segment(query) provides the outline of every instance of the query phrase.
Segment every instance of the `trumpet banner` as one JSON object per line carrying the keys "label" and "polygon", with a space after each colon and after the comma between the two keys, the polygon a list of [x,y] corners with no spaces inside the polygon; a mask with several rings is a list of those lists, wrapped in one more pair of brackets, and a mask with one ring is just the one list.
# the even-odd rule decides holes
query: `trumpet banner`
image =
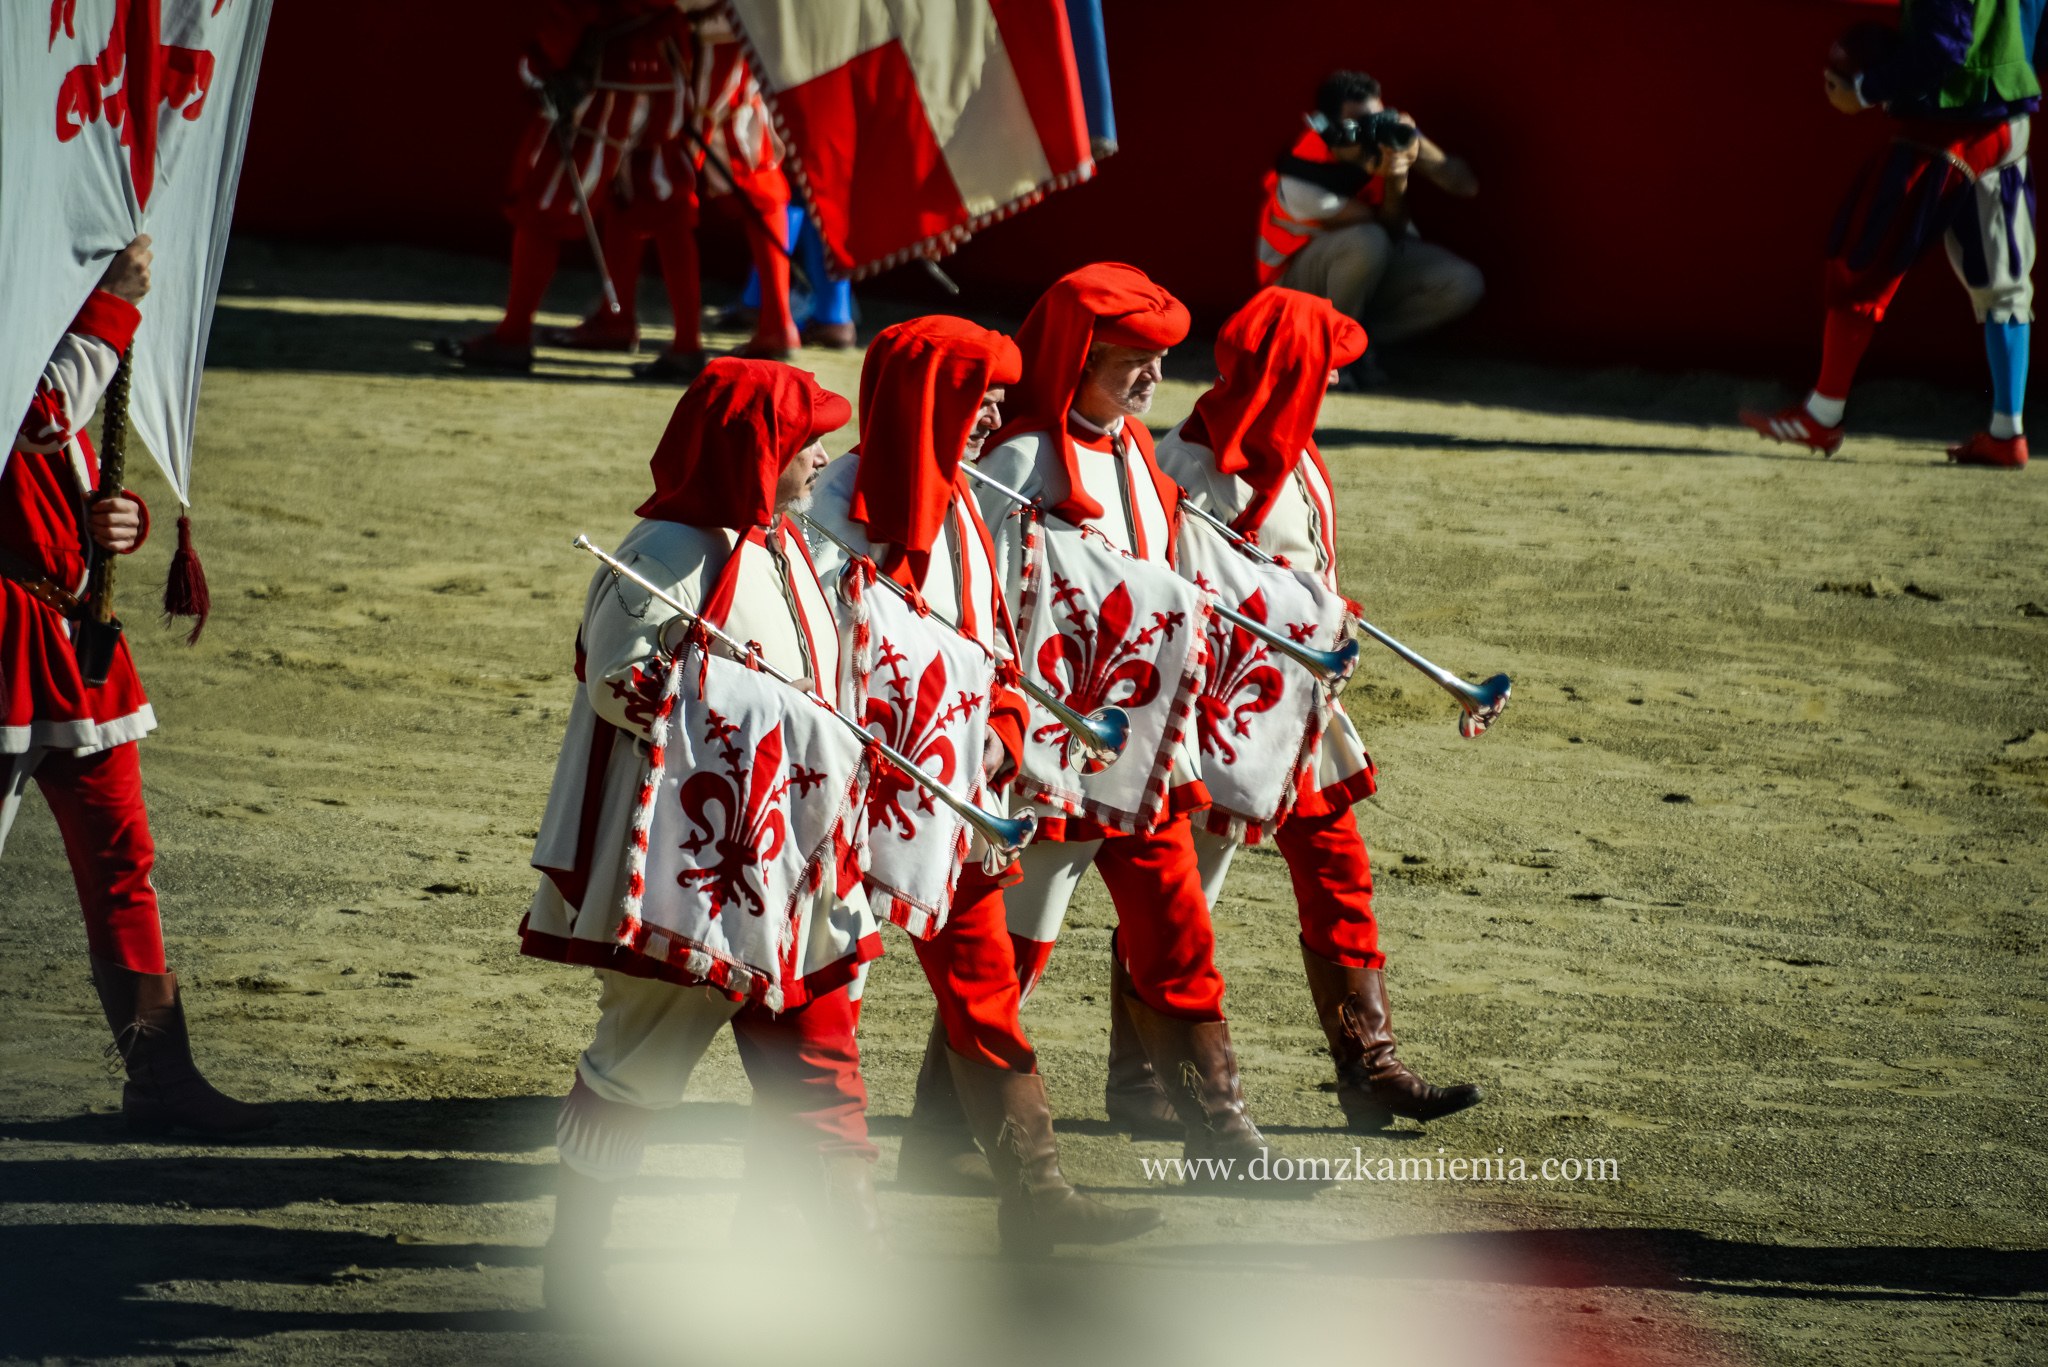
{"label": "trumpet banner", "polygon": [[820,707],[750,667],[704,653],[693,644],[677,655],[655,707],[647,774],[636,804],[618,943],[638,954],[673,965],[732,996],[780,1010],[798,970],[799,950],[815,929],[807,922],[826,880],[861,860],[866,827],[858,807],[869,775],[864,745]]}
{"label": "trumpet banner", "polygon": [[0,339],[0,386],[10,430],[28,409],[47,358],[115,254],[140,232],[153,238],[152,286],[134,344],[130,420],[182,501],[188,502],[193,433],[202,370],[271,3],[258,0],[9,0],[0,10],[0,277],[9,325]]}
{"label": "trumpet banner", "polygon": [[[1195,709],[1196,747],[1200,771],[1212,803],[1202,821],[1212,833],[1256,844],[1289,813],[1330,721],[1331,709],[1322,683],[1305,666],[1237,624],[1212,615],[1207,626],[1207,660]],[[1349,606],[1312,576],[1282,566],[1259,563],[1231,545],[1216,529],[1194,517],[1183,517],[1178,540],[1178,568],[1185,577],[1229,607],[1298,643],[1325,649],[1340,640]]]}
{"label": "trumpet banner", "polygon": [[[997,661],[986,649],[874,582],[872,562],[854,559],[841,577],[840,593],[850,604],[852,711],[870,730],[965,800],[988,805],[984,755]],[[944,927],[973,835],[963,817],[883,760],[877,758],[865,808],[868,846],[865,880],[873,903],[891,920],[916,937],[928,940]]]}
{"label": "trumpet banner", "polygon": [[1170,776],[1190,731],[1202,677],[1210,612],[1205,594],[1169,567],[1124,556],[1093,531],[1047,523],[1033,512],[1024,516],[1019,617],[1020,666],[1048,691],[1084,715],[1109,704],[1124,708],[1132,721],[1126,749],[1118,761],[1096,774],[1084,774],[1068,759],[1066,727],[1033,702],[1016,792],[1070,813],[1085,815],[1111,834],[1147,834],[1165,818]]}

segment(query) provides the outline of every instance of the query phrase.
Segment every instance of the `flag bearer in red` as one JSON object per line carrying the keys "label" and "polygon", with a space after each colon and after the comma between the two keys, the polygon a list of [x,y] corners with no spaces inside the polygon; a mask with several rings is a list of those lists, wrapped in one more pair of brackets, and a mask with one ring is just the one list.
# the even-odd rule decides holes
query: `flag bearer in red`
{"label": "flag bearer in red", "polygon": [[[1013,669],[1016,646],[996,569],[994,546],[958,465],[977,456],[998,425],[1006,388],[1021,379],[1021,358],[1011,339],[957,318],[934,316],[895,325],[876,336],[862,371],[859,447],[828,466],[808,515],[864,555]],[[1004,914],[1004,887],[1017,879],[1014,867],[991,877],[972,859],[962,873],[947,921],[936,936],[912,941],[939,1004],[898,1165],[898,1182],[924,1189],[958,1187],[962,1173],[987,1191],[994,1170],[1002,1243],[1013,1251],[1121,1241],[1157,1226],[1160,1216],[1150,1209],[1116,1210],[1079,1195],[1061,1174],[1050,1109],[1036,1056],[1018,1021],[1019,983]],[[991,716],[991,741],[1005,752],[990,773],[1014,773],[1027,713],[1023,696],[999,678]],[[846,552],[828,538],[816,539],[820,573],[829,578],[848,563]]]}
{"label": "flag bearer in red", "polygon": [[[520,78],[553,108],[537,108],[514,155],[506,211],[514,228],[508,296],[503,320],[489,332],[443,346],[466,366],[526,372],[532,365],[533,321],[559,262],[562,242],[582,239],[586,232],[572,176],[596,214],[610,210],[623,167],[631,167],[630,183],[642,189],[631,212],[653,231],[674,280],[687,280],[692,301],[696,290],[693,172],[683,128],[689,109],[691,20],[675,0],[551,0],[541,27],[520,68]],[[632,320],[623,316],[609,324],[630,338]],[[648,232],[644,228],[633,244],[638,251]],[[688,317],[694,325],[697,305],[690,303]],[[687,243],[687,271],[679,254]]]}
{"label": "flag bearer in red", "polygon": [[[659,695],[686,629],[673,611],[636,586],[600,570],[589,591],[577,649],[578,691],[533,861],[544,874],[521,930],[525,954],[599,969],[601,1016],[557,1123],[560,1169],[554,1231],[543,1260],[547,1304],[567,1312],[604,1302],[601,1253],[617,1192],[638,1172],[652,1114],[678,1104],[693,1070],[720,1027],[730,1022],[755,1094],[756,1150],[772,1168],[803,1169],[798,1197],[823,1233],[865,1248],[879,1245],[880,1231],[849,982],[880,950],[879,933],[858,883],[828,878],[788,971],[781,1013],[731,1000],[674,964],[637,953],[618,943],[633,813],[647,763],[645,750]],[[830,604],[785,508],[803,497],[826,461],[821,438],[849,420],[850,406],[807,374],[779,363],[727,358],[712,362],[680,402],[651,462],[655,488],[617,557],[738,639],[756,643],[764,659],[830,697],[840,669]]]}
{"label": "flag bearer in red", "polygon": [[675,322],[670,348],[634,371],[640,378],[689,382],[706,363],[701,336],[702,299],[696,230],[702,198],[723,201],[740,220],[762,289],[752,337],[740,355],[785,360],[800,343],[790,306],[790,260],[768,233],[785,234],[792,191],[782,167],[783,147],[762,93],[727,18],[690,0],[695,40],[676,49],[686,54],[687,102],[663,110],[666,120],[652,124],[627,156],[610,188],[602,232],[606,264],[623,308],[614,316],[603,302],[575,328],[543,331],[542,343],[591,350],[633,350],[637,344],[636,294],[647,243],[654,241]]}
{"label": "flag bearer in red", "polygon": [[115,257],[50,358],[0,477],[0,848],[31,779],[40,788],[60,828],[84,913],[93,981],[126,1071],[122,1112],[131,1129],[225,1135],[263,1128],[275,1120],[269,1109],[229,1099],[207,1084],[192,1061],[177,977],[167,967],[152,872],[155,854],[142,792],[137,741],[156,726],[125,639],[118,642],[104,683],[86,683],[73,650],[74,626],[94,553],[131,554],[148,535],[148,509],[130,492],[96,498],[99,465],[86,428],[140,322],[139,302],[149,289],[150,239],[141,236]]}
{"label": "flag bearer in red", "polygon": [[[1159,465],[1183,486],[1191,503],[1223,519],[1269,554],[1314,573],[1335,593],[1336,508],[1332,483],[1312,437],[1324,394],[1334,372],[1365,353],[1364,329],[1322,297],[1269,286],[1229,319],[1215,343],[1220,377],[1158,447]],[[1351,805],[1374,791],[1374,770],[1341,706],[1335,702],[1316,765],[1274,837],[1296,891],[1308,987],[1336,1064],[1339,1102],[1353,1130],[1379,1130],[1396,1115],[1426,1121],[1469,1107],[1481,1099],[1477,1086],[1437,1087],[1425,1082],[1397,1058],[1385,991],[1368,856]],[[1211,905],[1220,894],[1237,842],[1200,831],[1194,836]],[[1133,1111],[1163,1110],[1164,1093],[1136,1056],[1112,1060],[1111,1075],[1129,1080]]]}
{"label": "flag bearer in red", "polygon": [[[1006,913],[1026,994],[1044,971],[1073,893],[1091,865],[1100,872],[1116,907],[1119,925],[1112,943],[1112,995],[1123,1005],[1116,1019],[1132,1028],[1128,1045],[1175,1083],[1168,1100],[1184,1130],[1189,1156],[1250,1160],[1270,1148],[1248,1114],[1222,1003],[1225,984],[1214,962],[1214,937],[1186,812],[1207,799],[1185,758],[1176,764],[1166,817],[1148,835],[1111,834],[1089,818],[1044,809],[1038,839],[1022,856],[1022,879],[1006,893]],[[1018,336],[1025,363],[1017,413],[998,434],[1003,442],[977,464],[996,480],[1043,503],[1050,516],[1091,529],[1121,551],[1171,564],[1180,491],[1157,467],[1149,434],[1138,419],[1149,409],[1167,349],[1184,339],[1191,320],[1183,304],[1132,266],[1100,262],[1059,278],[1034,307]],[[985,494],[979,501],[992,526],[1016,511],[1005,498]],[[1014,608],[1018,557],[1006,552],[1003,572]],[[1126,754],[1119,764],[1148,763],[1151,757]],[[1015,537],[998,536],[1004,552],[1014,551]],[[1112,1108],[1112,1120],[1129,1125],[1131,1118]]]}

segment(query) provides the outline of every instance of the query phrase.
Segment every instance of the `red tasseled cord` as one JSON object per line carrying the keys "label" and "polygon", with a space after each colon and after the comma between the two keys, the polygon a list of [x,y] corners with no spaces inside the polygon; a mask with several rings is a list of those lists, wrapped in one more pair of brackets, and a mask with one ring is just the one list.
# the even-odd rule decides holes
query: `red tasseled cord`
{"label": "red tasseled cord", "polygon": [[203,568],[192,545],[189,515],[181,514],[177,520],[177,546],[170,563],[163,599],[163,609],[167,622],[174,617],[194,617],[196,621],[187,639],[187,645],[196,644],[210,614],[211,606],[209,589]]}

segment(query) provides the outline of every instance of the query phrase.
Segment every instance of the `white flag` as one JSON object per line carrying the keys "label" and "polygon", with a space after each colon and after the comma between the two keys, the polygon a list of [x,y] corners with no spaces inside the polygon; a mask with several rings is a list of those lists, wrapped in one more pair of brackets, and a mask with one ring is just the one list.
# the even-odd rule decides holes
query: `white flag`
{"label": "white flag", "polygon": [[140,232],[153,237],[152,285],[134,345],[130,421],[186,503],[200,378],[272,0],[8,0],[0,9],[0,278],[7,326],[0,335],[0,393],[11,426],[27,411],[46,360],[114,255]]}

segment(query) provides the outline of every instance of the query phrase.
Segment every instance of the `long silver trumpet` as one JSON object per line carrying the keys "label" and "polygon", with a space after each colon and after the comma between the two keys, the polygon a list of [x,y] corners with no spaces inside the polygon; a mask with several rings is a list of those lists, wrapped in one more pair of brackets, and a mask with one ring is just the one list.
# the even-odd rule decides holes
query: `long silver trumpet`
{"label": "long silver trumpet", "polygon": [[[1510,699],[1511,678],[1500,673],[1475,686],[1435,664],[1361,617],[1358,626],[1452,695],[1463,710],[1458,724],[1461,736],[1476,738],[1501,714]],[[1239,549],[1256,560],[1275,565],[1276,559],[1223,521],[1184,497],[1181,508],[1217,530]]]}
{"label": "long silver trumpet", "polygon": [[[1225,605],[1211,594],[1213,612],[1300,664],[1333,692],[1341,691],[1355,670],[1360,649],[1355,639],[1347,639],[1335,649],[1322,650],[1292,640],[1282,633]],[[961,467],[971,478],[1022,506],[1031,507],[1038,502],[964,462]]]}
{"label": "long silver trumpet", "polygon": [[[1066,748],[1068,760],[1086,775],[1101,772],[1118,759],[1127,745],[1130,726],[1129,714],[1122,708],[1111,704],[1084,715],[1019,672],[1019,688],[1042,706],[1069,732]],[[811,531],[832,542],[852,558],[872,561],[840,536],[799,510],[793,516]],[[906,600],[910,591],[877,568],[874,577]],[[930,615],[959,634],[971,640],[958,624],[932,609]]]}
{"label": "long silver trumpet", "polygon": [[[871,743],[903,774],[962,817],[988,846],[982,865],[992,876],[1014,860],[1036,835],[1037,817],[1030,813],[1010,818],[990,812],[959,796],[894,747],[874,736],[865,727],[770,663],[753,658],[762,672],[795,690],[833,716],[865,744]],[[587,535],[579,534],[571,544],[598,559],[615,575],[629,580],[679,614],[687,623],[700,628],[745,659],[753,652],[589,540]]]}

